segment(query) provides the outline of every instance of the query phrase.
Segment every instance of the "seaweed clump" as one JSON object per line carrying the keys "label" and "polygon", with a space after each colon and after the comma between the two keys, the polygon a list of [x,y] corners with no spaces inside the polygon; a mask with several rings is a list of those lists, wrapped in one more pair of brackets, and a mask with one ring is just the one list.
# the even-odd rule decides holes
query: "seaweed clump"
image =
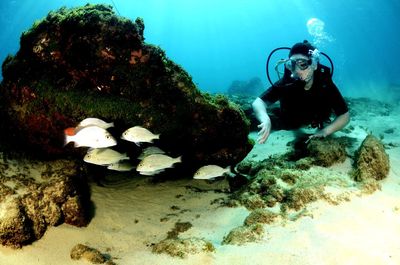
{"label": "seaweed clump", "polygon": [[385,150],[383,145],[381,141],[372,135],[368,135],[364,140],[356,153],[355,160],[355,164],[354,179],[357,181],[380,180],[384,179],[388,175],[390,167],[389,157]]}
{"label": "seaweed clump", "polygon": [[179,234],[184,232],[191,228],[192,224],[188,222],[178,222],[172,230],[167,233],[167,237],[159,242],[152,245],[152,251],[159,254],[161,253],[165,253],[171,256],[176,257],[185,258],[189,254],[194,254],[202,252],[214,252],[215,248],[212,243],[204,239],[194,237],[188,238],[179,238]]}
{"label": "seaweed clump", "polygon": [[228,235],[226,235],[223,239],[222,244],[241,245],[245,244],[246,243],[259,241],[263,237],[265,232],[263,227],[262,224],[257,223],[255,224],[249,225],[245,225],[238,227],[237,227],[230,231]]}
{"label": "seaweed clump", "polygon": [[93,264],[98,264],[115,265],[115,263],[110,259],[108,255],[102,253],[96,249],[93,248],[82,244],[77,244],[77,245],[73,247],[70,253],[70,255],[71,259],[76,260],[84,259]]}
{"label": "seaweed clump", "polygon": [[348,138],[344,137],[338,138],[327,137],[322,139],[311,139],[309,144],[308,144],[307,148],[309,152],[309,156],[313,158],[314,161],[313,164],[318,165],[325,167],[328,167],[336,163],[340,163],[344,162],[347,157],[346,148],[349,143]]}

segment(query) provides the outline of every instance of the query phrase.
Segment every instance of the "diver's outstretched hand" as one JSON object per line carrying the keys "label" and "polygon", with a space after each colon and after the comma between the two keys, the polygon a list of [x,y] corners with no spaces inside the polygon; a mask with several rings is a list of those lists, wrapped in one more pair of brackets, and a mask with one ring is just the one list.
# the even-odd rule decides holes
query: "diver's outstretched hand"
{"label": "diver's outstretched hand", "polygon": [[271,131],[271,122],[269,121],[265,121],[267,122],[263,122],[257,126],[261,129],[260,130],[258,133],[258,137],[257,141],[260,145],[261,144],[265,143],[269,136]]}
{"label": "diver's outstretched hand", "polygon": [[309,136],[308,140],[305,142],[308,143],[311,139],[320,138],[324,138],[328,136],[327,132],[323,129],[318,131],[314,134]]}

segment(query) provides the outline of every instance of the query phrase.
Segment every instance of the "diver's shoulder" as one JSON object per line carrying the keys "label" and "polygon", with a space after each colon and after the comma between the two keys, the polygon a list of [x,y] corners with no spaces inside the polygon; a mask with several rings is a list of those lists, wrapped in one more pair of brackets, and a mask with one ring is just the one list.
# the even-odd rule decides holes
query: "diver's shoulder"
{"label": "diver's shoulder", "polygon": [[319,73],[322,75],[329,75],[329,77],[331,73],[331,69],[328,67],[324,65],[320,64],[318,64],[317,71]]}

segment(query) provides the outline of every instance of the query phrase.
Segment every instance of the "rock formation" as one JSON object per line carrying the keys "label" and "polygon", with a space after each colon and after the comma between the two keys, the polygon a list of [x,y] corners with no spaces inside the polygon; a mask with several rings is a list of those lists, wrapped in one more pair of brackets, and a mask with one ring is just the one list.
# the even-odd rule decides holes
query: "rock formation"
{"label": "rock formation", "polygon": [[364,140],[356,153],[355,164],[356,170],[355,168],[354,176],[357,181],[363,181],[371,179],[374,180],[381,180],[387,177],[389,172],[390,164],[389,157],[385,151],[383,144],[376,137],[372,135],[368,135]]}
{"label": "rock formation", "polygon": [[242,160],[251,148],[248,138],[249,125],[243,113],[239,108],[224,97],[215,97],[201,93],[186,72],[166,56],[165,52],[158,47],[144,42],[144,21],[139,18],[134,22],[115,15],[110,5],[88,5],[82,7],[69,9],[63,8],[49,14],[21,36],[20,49],[17,54],[8,56],[3,64],[3,79],[0,90],[0,114],[3,119],[2,128],[7,128],[7,135],[0,135],[13,140],[13,148],[18,146],[46,156],[73,154],[77,150],[70,146],[63,146],[65,128],[76,126],[78,122],[88,117],[96,117],[115,124],[114,134],[118,139],[121,132],[130,127],[139,125],[161,135],[158,145],[172,156],[182,155],[183,159],[182,165],[194,171],[198,166],[211,163],[223,166],[234,164]]}

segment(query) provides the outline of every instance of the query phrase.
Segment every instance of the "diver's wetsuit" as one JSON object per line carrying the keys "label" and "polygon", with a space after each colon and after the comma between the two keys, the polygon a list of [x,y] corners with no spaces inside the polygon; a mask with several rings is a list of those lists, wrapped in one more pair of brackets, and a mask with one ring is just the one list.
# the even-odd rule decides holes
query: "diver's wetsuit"
{"label": "diver's wetsuit", "polygon": [[330,75],[330,69],[318,63],[318,67],[314,74],[314,79],[312,87],[308,90],[304,89],[305,81],[295,80],[290,77],[290,71],[286,69],[284,76],[273,85],[260,95],[260,98],[268,104],[280,101],[280,118],[283,119],[284,129],[292,129],[297,128],[303,125],[309,125],[321,128],[323,127],[323,123],[329,121],[332,111],[338,116],[347,112],[348,108],[346,103],[335,84],[333,82]]}

